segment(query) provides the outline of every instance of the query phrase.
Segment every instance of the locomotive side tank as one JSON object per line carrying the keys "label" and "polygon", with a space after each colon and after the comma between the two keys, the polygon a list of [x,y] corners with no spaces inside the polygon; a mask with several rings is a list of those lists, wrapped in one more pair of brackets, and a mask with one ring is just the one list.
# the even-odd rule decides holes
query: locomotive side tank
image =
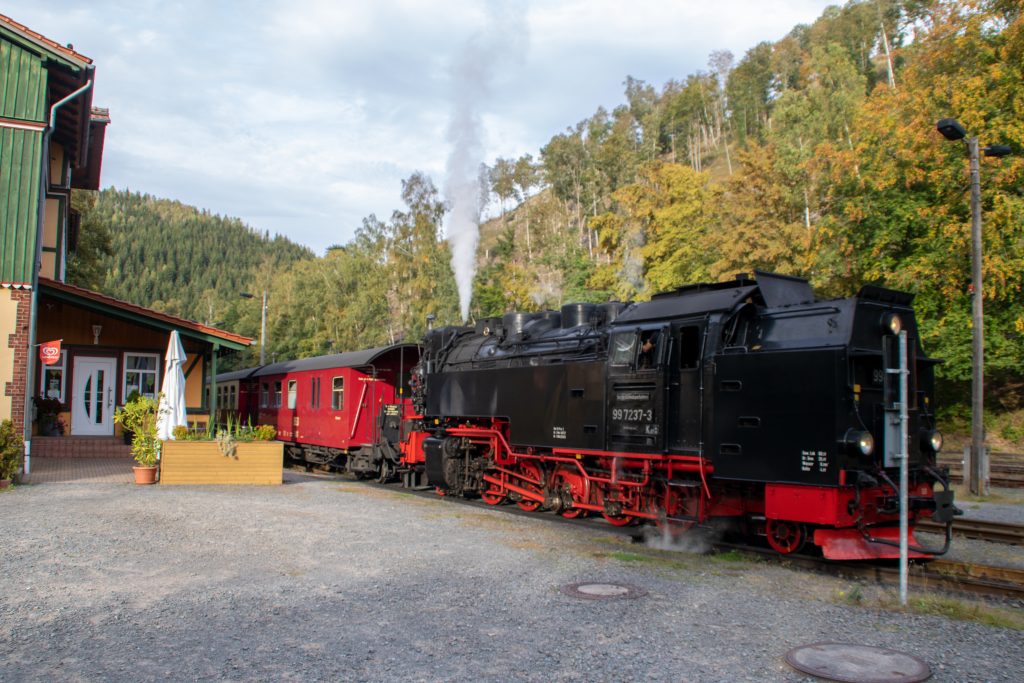
{"label": "locomotive side tank", "polygon": [[637,304],[568,305],[559,312],[512,314],[479,322],[475,328],[449,326],[427,334],[413,399],[422,424],[422,458],[430,483],[451,494],[478,495],[495,504],[511,500],[528,510],[545,507],[571,517],[597,512],[616,525],[648,520],[677,530],[714,517],[730,517],[765,537],[778,552],[793,552],[810,540],[834,559],[894,556],[898,492],[894,483],[899,448],[897,332],[907,330],[910,341],[911,518],[930,516],[948,522],[956,508],[935,459],[942,438],[934,428],[933,362],[921,348],[910,295],[869,286],[850,298],[819,301],[805,280],[765,272],[728,282],[688,286]]}

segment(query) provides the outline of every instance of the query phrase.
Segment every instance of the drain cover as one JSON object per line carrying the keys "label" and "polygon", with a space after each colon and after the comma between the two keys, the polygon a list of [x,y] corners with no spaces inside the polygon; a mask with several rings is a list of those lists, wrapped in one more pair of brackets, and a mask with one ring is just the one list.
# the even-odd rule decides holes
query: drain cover
{"label": "drain cover", "polygon": [[630,584],[599,582],[584,582],[568,585],[563,588],[563,592],[571,596],[583,599],[599,600],[634,599],[646,595],[646,590]]}
{"label": "drain cover", "polygon": [[915,683],[931,677],[931,670],[927,663],[913,656],[887,649],[861,645],[838,643],[820,643],[796,648],[786,653],[785,661],[799,671],[830,680],[846,683]]}

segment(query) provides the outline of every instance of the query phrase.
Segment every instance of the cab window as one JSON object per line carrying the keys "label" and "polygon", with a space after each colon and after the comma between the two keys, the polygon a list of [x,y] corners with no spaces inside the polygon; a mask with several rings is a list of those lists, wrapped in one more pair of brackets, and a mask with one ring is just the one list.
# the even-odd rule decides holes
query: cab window
{"label": "cab window", "polygon": [[687,326],[679,329],[679,369],[693,369],[699,366],[701,350],[701,341],[700,328],[697,326]]}
{"label": "cab window", "polygon": [[632,364],[635,353],[636,341],[637,337],[635,332],[621,332],[613,335],[611,339],[611,348],[610,365],[627,366]]}

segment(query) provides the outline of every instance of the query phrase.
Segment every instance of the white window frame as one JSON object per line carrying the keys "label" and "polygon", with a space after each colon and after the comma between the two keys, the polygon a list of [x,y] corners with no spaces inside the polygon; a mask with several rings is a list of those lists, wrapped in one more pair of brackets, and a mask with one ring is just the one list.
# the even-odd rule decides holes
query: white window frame
{"label": "white window frame", "polygon": [[293,410],[297,407],[298,383],[296,379],[288,380],[287,389],[287,408]]}
{"label": "white window frame", "polygon": [[[154,393],[151,398],[156,398],[160,391],[160,354],[156,353],[128,352],[122,353],[121,364],[121,391],[122,401],[126,401],[129,391],[127,388],[127,374],[130,372],[143,372],[147,373],[152,372],[154,375]],[[133,368],[129,368],[128,357],[148,357],[154,359],[154,369],[141,371]]]}
{"label": "white window frame", "polygon": [[48,370],[61,370],[60,393],[56,398],[63,404],[64,402],[66,381],[67,377],[67,351],[61,351],[60,362],[56,364],[46,365],[41,363],[38,393],[41,398],[52,398],[46,395],[46,374]]}
{"label": "white window frame", "polygon": [[282,405],[282,381],[278,380],[273,382],[273,394],[272,407],[276,408],[280,408]]}
{"label": "white window frame", "polygon": [[[344,408],[344,390],[345,380],[344,376],[337,376],[332,377],[331,394],[331,409],[337,411],[342,411]],[[335,386],[339,379],[341,382],[340,390]],[[336,398],[340,396],[341,401],[337,401]]]}
{"label": "white window frame", "polygon": [[270,407],[270,382],[261,382],[261,394],[260,407],[266,408]]}

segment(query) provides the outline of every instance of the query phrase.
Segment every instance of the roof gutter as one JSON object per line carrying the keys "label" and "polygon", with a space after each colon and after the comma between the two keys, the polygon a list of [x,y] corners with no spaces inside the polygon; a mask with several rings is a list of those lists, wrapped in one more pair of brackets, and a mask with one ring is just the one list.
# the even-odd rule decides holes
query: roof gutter
{"label": "roof gutter", "polygon": [[48,164],[49,150],[48,143],[56,126],[57,110],[64,105],[83,94],[92,87],[94,68],[90,67],[86,69],[88,79],[84,85],[62,99],[51,105],[48,126],[43,130],[41,146],[40,190],[36,232],[35,254],[33,265],[26,368],[25,395],[23,420],[24,460],[22,479],[28,479],[31,472],[30,459],[31,455],[32,411],[35,390],[36,356],[35,352],[38,303],[39,295],[39,273],[41,265],[43,229],[45,218],[46,193],[49,174]]}

